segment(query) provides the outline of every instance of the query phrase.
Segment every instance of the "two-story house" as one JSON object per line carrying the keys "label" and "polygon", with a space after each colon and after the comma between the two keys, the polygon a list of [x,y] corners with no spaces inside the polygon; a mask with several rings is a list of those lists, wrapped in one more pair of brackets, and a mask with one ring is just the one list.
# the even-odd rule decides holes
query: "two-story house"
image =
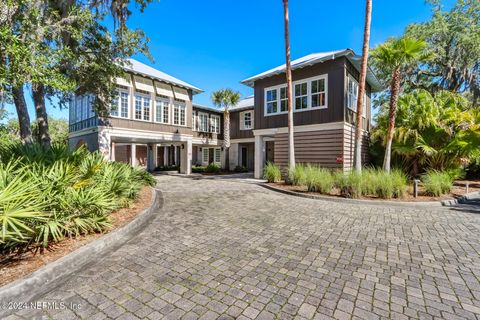
{"label": "two-story house", "polygon": [[163,166],[179,166],[181,173],[190,174],[192,162],[203,164],[212,162],[222,165],[224,160],[222,146],[223,113],[211,108],[192,104],[192,96],[203,91],[185,82],[130,58],[130,64],[125,67],[126,77],[115,79],[118,90],[117,98],[113,102],[109,118],[99,118],[92,109],[93,96],[74,96],[70,102],[69,131],[69,142],[71,149],[85,144],[90,150],[98,150],[108,159],[114,161],[122,161],[142,166],[150,170]]}
{"label": "two-story house", "polygon": [[[358,96],[358,82],[360,66],[360,58],[350,49],[312,54],[292,61],[294,130],[295,157],[297,163],[314,163],[323,167],[350,170],[353,164],[356,107]],[[248,168],[253,166],[255,178],[261,178],[264,165],[268,160],[284,167],[288,164],[288,131],[287,96],[285,64],[243,80],[242,83],[254,89],[254,96],[241,101],[236,107],[232,108],[232,120],[230,157],[233,161],[230,166],[242,165]],[[363,113],[363,134],[364,138],[362,157],[363,162],[367,161],[368,136],[371,125],[371,93],[381,89],[381,85],[372,72],[368,70],[366,92],[364,96],[365,106]]]}

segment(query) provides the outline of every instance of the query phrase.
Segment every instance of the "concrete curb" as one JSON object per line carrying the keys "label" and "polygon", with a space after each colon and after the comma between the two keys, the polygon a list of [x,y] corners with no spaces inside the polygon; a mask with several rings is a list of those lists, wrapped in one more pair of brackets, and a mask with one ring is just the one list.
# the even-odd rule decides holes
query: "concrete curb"
{"label": "concrete curb", "polygon": [[[163,206],[163,193],[158,189],[152,189],[153,199],[150,206],[129,223],[83,246],[53,262],[42,267],[31,274],[6,285],[0,288],[0,303],[5,304],[9,302],[22,303],[28,303],[35,300],[43,294],[47,293],[68,279],[69,276],[78,271],[91,262],[118,248],[145,227],[150,220],[154,217],[155,211]],[[0,319],[19,310],[6,310],[0,307]]]}
{"label": "concrete curb", "polygon": [[304,198],[312,199],[329,201],[341,203],[357,204],[368,205],[379,205],[383,206],[388,205],[388,206],[409,207],[440,207],[443,205],[440,201],[422,202],[414,202],[379,200],[365,200],[344,198],[331,196],[322,195],[318,195],[304,194],[288,190],[281,189],[264,183],[259,183],[258,185],[270,190],[281,193]]}
{"label": "concrete curb", "polygon": [[476,196],[477,198],[480,196],[480,192],[476,191],[478,192],[472,192],[465,195],[456,199],[441,200],[441,204],[446,207],[453,206],[460,204],[464,204],[468,202],[468,200],[471,200],[475,198]]}

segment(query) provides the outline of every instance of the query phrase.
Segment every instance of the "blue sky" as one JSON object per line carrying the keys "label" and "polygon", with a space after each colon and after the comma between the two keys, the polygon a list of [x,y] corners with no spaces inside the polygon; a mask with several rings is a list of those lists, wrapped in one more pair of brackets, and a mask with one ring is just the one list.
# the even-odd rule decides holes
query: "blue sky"
{"label": "blue sky", "polygon": [[[132,5],[133,14],[129,22],[130,28],[142,28],[150,39],[150,49],[155,62],[150,62],[146,57],[139,55],[134,58],[205,90],[205,92],[194,97],[195,102],[205,105],[211,105],[210,96],[212,91],[227,87],[240,91],[243,97],[252,94],[252,89],[239,83],[243,79],[284,63],[283,5],[281,0],[210,0],[206,1],[190,0],[162,0],[150,4],[142,14]],[[315,52],[329,51],[346,48],[351,48],[361,54],[364,18],[364,0],[325,1],[315,0],[290,0],[291,55],[293,59]],[[398,2],[393,6],[391,1],[379,0],[373,2],[371,37],[371,47],[379,44],[389,37],[401,35],[408,23],[426,21],[431,15],[431,7],[422,0],[409,0]],[[68,118],[68,111],[59,109],[49,104],[48,109],[49,115]],[[34,118],[30,94],[27,94],[33,120]],[[454,0],[444,0],[443,4],[450,6]],[[14,112],[13,106],[7,106],[8,111]]]}

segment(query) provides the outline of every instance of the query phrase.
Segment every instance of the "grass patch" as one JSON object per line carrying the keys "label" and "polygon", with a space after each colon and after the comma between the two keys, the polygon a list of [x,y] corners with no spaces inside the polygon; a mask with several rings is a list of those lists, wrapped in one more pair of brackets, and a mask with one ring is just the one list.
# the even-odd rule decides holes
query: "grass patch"
{"label": "grass patch", "polygon": [[427,195],[436,196],[440,196],[446,194],[450,192],[453,186],[454,179],[449,172],[441,172],[434,170],[428,172],[422,176],[422,181]]}
{"label": "grass patch", "polygon": [[274,164],[270,162],[269,162],[265,165],[264,169],[263,176],[268,182],[278,182],[280,181],[282,177],[280,168]]}

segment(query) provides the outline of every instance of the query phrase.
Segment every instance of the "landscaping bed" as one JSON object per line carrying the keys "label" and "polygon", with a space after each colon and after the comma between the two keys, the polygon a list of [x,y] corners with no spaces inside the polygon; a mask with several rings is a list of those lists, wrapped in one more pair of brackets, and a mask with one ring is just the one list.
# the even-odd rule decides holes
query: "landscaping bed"
{"label": "landscaping bed", "polygon": [[[419,187],[419,194],[416,199],[413,195],[413,187],[409,186],[405,195],[401,198],[391,198],[387,201],[410,202],[420,202],[439,201],[459,198],[466,195],[465,181],[461,181],[454,185],[450,193],[437,197],[426,195],[422,186]],[[339,189],[334,189],[329,193],[312,192],[307,190],[306,186],[302,186],[289,184],[284,181],[273,183],[266,183],[271,187],[301,194],[326,196],[328,197],[347,198],[341,194]],[[480,182],[476,181],[468,181],[470,185],[469,188],[469,193],[474,192],[480,192]],[[382,198],[371,196],[361,196],[355,199],[366,200],[386,200]]]}
{"label": "landscaping bed", "polygon": [[142,212],[150,206],[153,200],[151,187],[144,186],[139,192],[136,201],[132,203],[129,207],[119,209],[109,214],[111,223],[109,228],[100,233],[92,233],[64,239],[53,243],[46,248],[39,248],[21,253],[12,253],[7,255],[3,255],[0,259],[0,287],[30,274],[47,264],[57,260],[83,246],[127,224],[138,216]]}

